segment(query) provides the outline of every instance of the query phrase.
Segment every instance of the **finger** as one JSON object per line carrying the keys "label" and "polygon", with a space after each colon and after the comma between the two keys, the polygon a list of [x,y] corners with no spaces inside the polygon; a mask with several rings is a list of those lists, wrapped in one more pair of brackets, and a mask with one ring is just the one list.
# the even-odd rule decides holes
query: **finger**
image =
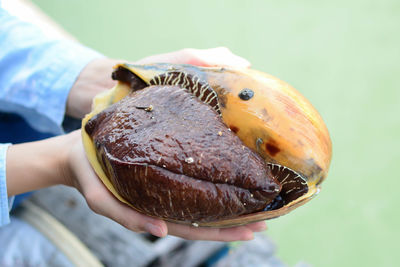
{"label": "finger", "polygon": [[179,51],[175,51],[177,52],[172,52],[163,54],[155,55],[144,58],[134,62],[137,64],[145,64],[162,63],[181,64],[189,64],[187,58],[182,57],[179,53]]}
{"label": "finger", "polygon": [[222,241],[226,242],[237,241],[242,241],[249,240],[253,239],[253,232],[249,229],[243,226],[228,228],[216,228],[194,227],[190,226],[171,223],[167,222],[168,230],[169,234],[173,235],[187,239],[196,240],[201,240]]}
{"label": "finger", "polygon": [[263,221],[259,222],[257,222],[245,225],[245,227],[249,229],[254,232],[259,232],[267,230],[267,226],[265,222]]}
{"label": "finger", "polygon": [[100,188],[93,188],[97,191],[94,193],[89,192],[86,196],[89,205],[95,212],[107,217],[108,217],[129,229],[136,232],[148,232],[156,236],[161,237],[165,236],[167,233],[167,228],[164,222],[139,213],[134,210],[126,205],[122,203],[113,196],[107,191],[100,191]]}
{"label": "finger", "polygon": [[80,180],[79,182],[83,193],[90,208],[97,213],[112,219],[127,228],[133,231],[140,232],[145,231],[159,237],[164,237],[167,233],[167,227],[164,221],[147,216],[137,212],[128,206],[122,203],[112,195],[109,191],[103,184],[94,172],[89,163],[86,159],[80,161],[80,163],[76,168]]}
{"label": "finger", "polygon": [[189,64],[209,67],[214,66],[228,66],[240,68],[249,68],[251,65],[249,61],[239,56],[232,53],[228,48],[224,47],[218,47],[216,48],[206,49],[200,50],[202,49],[192,49],[193,56],[188,63]]}

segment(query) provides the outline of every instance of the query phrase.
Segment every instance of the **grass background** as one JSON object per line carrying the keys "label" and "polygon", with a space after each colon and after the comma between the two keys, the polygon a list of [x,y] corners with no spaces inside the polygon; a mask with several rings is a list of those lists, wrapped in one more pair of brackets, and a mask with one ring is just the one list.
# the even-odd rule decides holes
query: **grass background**
{"label": "grass background", "polygon": [[319,196],[306,205],[286,216],[270,221],[268,233],[278,245],[278,256],[291,266],[300,261],[305,261],[315,266],[395,266],[397,262],[400,236],[399,194],[400,178],[398,168],[400,160],[400,2],[396,0],[347,0],[325,1],[318,0],[278,1],[267,0],[227,1],[205,0],[134,1],[76,0],[63,1],[45,0],[33,0],[37,5],[82,43],[112,57],[134,60],[148,55],[176,50],[186,47],[204,48],[226,46],[236,53],[250,60],[255,68],[272,74],[290,83],[307,97],[319,111],[326,122],[333,141],[333,158],[329,175]]}

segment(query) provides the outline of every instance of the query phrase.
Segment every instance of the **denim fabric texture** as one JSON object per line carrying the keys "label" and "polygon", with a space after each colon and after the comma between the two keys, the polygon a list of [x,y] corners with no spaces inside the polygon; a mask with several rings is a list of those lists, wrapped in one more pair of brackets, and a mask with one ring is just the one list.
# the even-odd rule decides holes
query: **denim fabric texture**
{"label": "denim fabric texture", "polygon": [[77,43],[67,40],[60,40],[49,37],[34,25],[22,21],[12,16],[0,7],[0,226],[7,224],[9,220],[9,201],[7,197],[6,178],[6,153],[9,143],[13,144],[30,141],[38,140],[63,133],[63,122],[65,118],[66,101],[70,90],[82,69],[93,59],[103,57],[99,53]]}

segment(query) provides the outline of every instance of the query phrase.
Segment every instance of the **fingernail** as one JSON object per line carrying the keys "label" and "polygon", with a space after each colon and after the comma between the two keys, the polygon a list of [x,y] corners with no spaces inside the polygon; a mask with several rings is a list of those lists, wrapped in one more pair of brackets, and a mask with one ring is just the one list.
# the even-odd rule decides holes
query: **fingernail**
{"label": "fingernail", "polygon": [[259,231],[263,231],[267,230],[268,227],[267,226],[265,222],[264,222],[260,223],[260,224],[257,230]]}
{"label": "fingernail", "polygon": [[145,226],[145,230],[151,234],[158,237],[163,237],[164,235],[163,231],[160,226],[150,223],[147,223]]}

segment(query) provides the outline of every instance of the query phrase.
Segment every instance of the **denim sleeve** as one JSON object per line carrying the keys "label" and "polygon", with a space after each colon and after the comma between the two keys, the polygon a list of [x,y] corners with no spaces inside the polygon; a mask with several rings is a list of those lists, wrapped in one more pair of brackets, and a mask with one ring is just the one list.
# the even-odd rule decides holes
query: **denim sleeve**
{"label": "denim sleeve", "polygon": [[9,145],[10,144],[0,144],[0,227],[4,225],[9,223],[9,211],[11,207],[10,202],[9,204],[10,198],[9,200],[7,196],[6,179],[6,168],[5,161],[7,149]]}
{"label": "denim sleeve", "polygon": [[[47,36],[34,25],[21,21],[10,15],[0,7],[0,112],[19,114],[37,131],[57,134],[62,133],[61,125],[65,115],[66,101],[71,88],[82,69],[93,59],[102,57],[102,55],[77,43],[65,40],[54,39]],[[0,144],[0,226],[7,224],[9,220],[9,210],[11,198],[7,198],[6,177],[6,152],[9,144]],[[0,129],[2,132],[8,129]]]}
{"label": "denim sleeve", "polygon": [[20,20],[10,15],[4,10],[0,8],[0,112],[14,113],[21,116],[35,129],[39,131],[57,134],[62,132],[61,124],[64,118],[67,98],[70,89],[84,66],[93,59],[101,57],[99,53],[72,41],[52,39],[48,37],[35,26]]}

